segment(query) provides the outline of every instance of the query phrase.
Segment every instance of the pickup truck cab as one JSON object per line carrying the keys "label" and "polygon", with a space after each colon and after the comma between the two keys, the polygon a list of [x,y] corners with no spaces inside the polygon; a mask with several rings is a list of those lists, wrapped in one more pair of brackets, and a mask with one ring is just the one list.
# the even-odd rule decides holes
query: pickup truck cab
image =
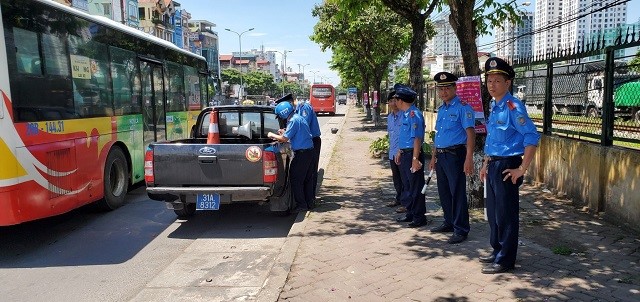
{"label": "pickup truck cab", "polygon": [[[149,198],[166,202],[168,208],[173,209],[177,215],[183,218],[194,215],[197,210],[218,210],[221,205],[239,202],[269,202],[271,211],[285,213],[292,208],[293,200],[288,179],[289,164],[291,160],[289,144],[279,144],[267,137],[267,132],[277,132],[280,127],[272,106],[243,106],[231,105],[205,108],[199,115],[188,139],[160,142],[150,144],[145,155],[145,180]],[[220,144],[207,144],[211,114],[217,114]]]}

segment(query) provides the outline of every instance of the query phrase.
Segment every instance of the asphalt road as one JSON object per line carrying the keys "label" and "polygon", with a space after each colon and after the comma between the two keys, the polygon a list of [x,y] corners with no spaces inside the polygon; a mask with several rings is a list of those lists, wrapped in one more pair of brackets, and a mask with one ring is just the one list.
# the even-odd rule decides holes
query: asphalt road
{"label": "asphalt road", "polygon": [[[194,301],[219,301],[254,299],[267,280],[270,271],[287,238],[296,216],[281,217],[270,213],[268,205],[250,204],[224,205],[219,211],[201,212],[189,220],[181,220],[161,202],[149,200],[142,185],[129,191],[126,205],[112,212],[97,212],[87,207],[56,217],[9,227],[0,227],[0,300],[5,301]],[[336,123],[336,118],[341,119],[341,107],[336,116],[320,116],[319,121],[324,129]],[[323,148],[323,153],[332,151]]]}

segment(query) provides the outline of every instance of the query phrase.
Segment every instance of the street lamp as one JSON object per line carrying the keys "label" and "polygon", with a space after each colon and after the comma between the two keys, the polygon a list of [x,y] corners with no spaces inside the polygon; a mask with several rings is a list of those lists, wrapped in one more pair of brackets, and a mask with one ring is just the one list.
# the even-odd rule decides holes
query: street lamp
{"label": "street lamp", "polygon": [[243,80],[242,73],[243,73],[242,66],[242,60],[243,58],[242,53],[241,38],[244,33],[254,30],[254,28],[251,28],[243,32],[239,33],[228,28],[225,28],[226,31],[232,32],[238,35],[239,42],[240,60],[240,86],[238,94],[238,101],[240,102],[242,99]]}
{"label": "street lamp", "polygon": [[282,81],[282,95],[284,96],[285,91],[284,90],[284,83],[286,79],[286,54],[289,52],[293,52],[291,51],[285,50],[282,52],[275,50],[275,52],[280,53],[282,56],[282,75],[281,73]]}
{"label": "street lamp", "polygon": [[304,74],[305,66],[311,65],[307,63],[308,64],[297,64],[299,68],[299,73],[300,71],[300,67],[302,67],[302,80],[300,84],[302,89],[302,92],[304,95],[305,91],[303,84],[304,84],[305,72]]}
{"label": "street lamp", "polygon": [[309,71],[314,74],[313,81],[312,83],[315,84],[315,80],[316,74],[320,71]]}

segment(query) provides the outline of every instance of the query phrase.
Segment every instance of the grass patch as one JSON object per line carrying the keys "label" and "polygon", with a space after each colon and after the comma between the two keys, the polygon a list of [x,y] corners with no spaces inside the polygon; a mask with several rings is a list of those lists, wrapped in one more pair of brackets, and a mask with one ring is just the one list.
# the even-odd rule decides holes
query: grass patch
{"label": "grass patch", "polygon": [[555,254],[567,256],[572,254],[572,249],[566,246],[556,246],[552,248],[552,252]]}

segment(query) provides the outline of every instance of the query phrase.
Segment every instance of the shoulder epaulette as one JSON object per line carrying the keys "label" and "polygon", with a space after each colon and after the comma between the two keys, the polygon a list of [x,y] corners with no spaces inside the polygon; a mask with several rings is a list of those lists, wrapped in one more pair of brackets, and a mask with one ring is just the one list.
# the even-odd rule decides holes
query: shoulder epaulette
{"label": "shoulder epaulette", "polygon": [[516,106],[511,100],[507,100],[506,103],[509,109],[509,110],[513,110],[517,107]]}

